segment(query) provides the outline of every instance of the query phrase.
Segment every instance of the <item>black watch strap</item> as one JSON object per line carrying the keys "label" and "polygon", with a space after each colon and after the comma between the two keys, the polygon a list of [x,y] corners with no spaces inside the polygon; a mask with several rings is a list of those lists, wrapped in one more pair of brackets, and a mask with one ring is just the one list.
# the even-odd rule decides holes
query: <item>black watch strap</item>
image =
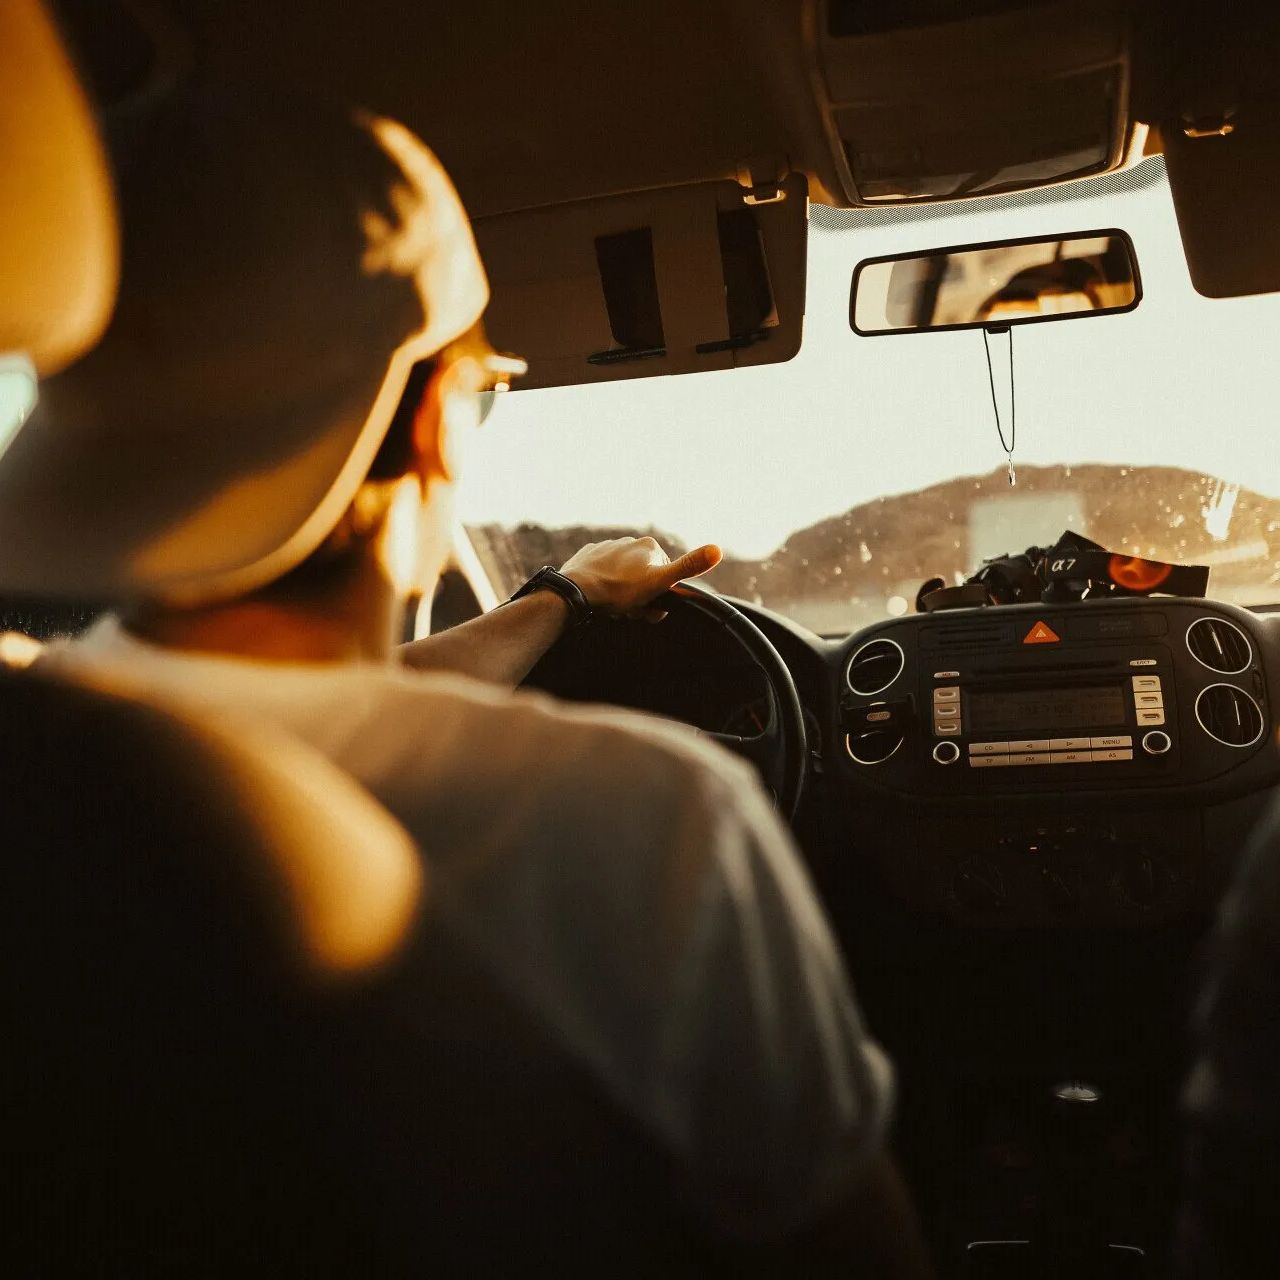
{"label": "black watch strap", "polygon": [[510,598],[512,602],[539,590],[551,590],[567,602],[570,610],[571,625],[579,626],[589,622],[593,615],[592,607],[582,591],[572,580],[551,566],[543,566],[528,579]]}

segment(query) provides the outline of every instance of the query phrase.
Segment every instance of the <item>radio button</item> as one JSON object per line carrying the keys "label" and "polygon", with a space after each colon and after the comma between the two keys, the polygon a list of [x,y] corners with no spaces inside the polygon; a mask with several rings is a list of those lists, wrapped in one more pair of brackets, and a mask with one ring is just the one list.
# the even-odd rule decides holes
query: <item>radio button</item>
{"label": "radio button", "polygon": [[1111,735],[1107,736],[1095,736],[1090,738],[1090,744],[1092,749],[1131,748],[1133,744],[1131,735]]}
{"label": "radio button", "polygon": [[933,679],[950,679],[959,678],[960,671],[950,670],[948,671],[940,671],[933,673]]}
{"label": "radio button", "polygon": [[1142,659],[1133,659],[1129,661],[1129,666],[1135,668],[1157,666],[1157,660],[1153,658],[1144,658]]}
{"label": "radio button", "polygon": [[1052,738],[1049,743],[1049,748],[1052,752],[1089,750],[1092,746],[1090,737]]}
{"label": "radio button", "polygon": [[1138,726],[1146,726],[1163,725],[1165,721],[1165,715],[1163,709],[1138,709],[1136,713]]}
{"label": "radio button", "polygon": [[1160,692],[1134,692],[1134,701],[1136,709],[1163,709],[1163,698]]}
{"label": "radio button", "polygon": [[1090,753],[1093,762],[1129,761],[1133,759],[1133,749],[1125,749],[1111,748],[1113,749],[1094,750]]}
{"label": "radio button", "polygon": [[1008,758],[1011,765],[1020,766],[1047,765],[1051,763],[1051,757],[1048,751],[1042,752],[1013,752]]}
{"label": "radio button", "polygon": [[1008,744],[1008,749],[1014,753],[1048,752],[1050,748],[1050,739],[1033,739],[1031,740],[1011,740]]}
{"label": "radio button", "polygon": [[934,731],[936,736],[959,736],[961,732],[961,725],[957,720],[949,719],[935,718]]}
{"label": "radio button", "polygon": [[1067,750],[1051,752],[1050,759],[1053,764],[1074,764],[1089,763],[1091,759],[1091,750],[1085,749],[1083,750]]}
{"label": "radio button", "polygon": [[933,697],[935,703],[958,702],[960,695],[960,691],[958,686],[946,686],[934,688]]}
{"label": "radio button", "polygon": [[970,742],[968,749],[970,756],[987,756],[999,754],[1007,754],[1010,748],[1010,743],[1003,741],[992,741],[988,742]]}
{"label": "radio button", "polygon": [[1133,676],[1132,681],[1132,686],[1135,693],[1142,692],[1161,691],[1161,678],[1157,676]]}
{"label": "radio button", "polygon": [[1007,754],[998,754],[996,755],[977,755],[969,757],[969,766],[975,768],[984,768],[1007,767],[1015,761]]}

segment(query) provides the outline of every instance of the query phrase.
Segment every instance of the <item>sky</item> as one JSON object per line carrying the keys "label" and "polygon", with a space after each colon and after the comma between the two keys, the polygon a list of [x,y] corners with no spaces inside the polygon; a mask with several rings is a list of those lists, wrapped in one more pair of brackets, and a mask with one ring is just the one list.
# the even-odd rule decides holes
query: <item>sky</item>
{"label": "sky", "polygon": [[504,396],[476,441],[459,501],[466,523],[603,524],[662,529],[691,544],[713,540],[740,557],[763,558],[795,530],[877,496],[912,491],[956,476],[985,473],[1002,464],[980,331],[859,338],[847,327],[848,289],[854,266],[865,257],[989,239],[1120,226],[1134,241],[1144,285],[1143,303],[1130,314],[1014,329],[1017,393],[1017,460],[1027,464],[1083,463],[1164,464],[1205,472],[1280,497],[1280,451],[1274,439],[1280,365],[1270,347],[1280,328],[1280,294],[1226,300],[1202,298],[1190,284],[1167,183],[1161,178],[1136,190],[999,210],[975,201],[973,212],[838,232],[810,225],[808,292],[802,352],[782,365],[525,392]]}

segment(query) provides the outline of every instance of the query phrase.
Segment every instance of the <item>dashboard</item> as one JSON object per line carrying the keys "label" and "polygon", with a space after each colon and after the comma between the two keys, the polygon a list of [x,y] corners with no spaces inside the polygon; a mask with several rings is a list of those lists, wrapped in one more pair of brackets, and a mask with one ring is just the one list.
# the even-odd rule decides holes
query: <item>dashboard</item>
{"label": "dashboard", "polygon": [[1148,1249],[1158,1272],[1181,1149],[1176,1109],[1186,1063],[1186,1027],[1209,925],[1255,826],[1280,789],[1280,618],[1206,600],[1130,598],[1069,604],[992,607],[890,619],[844,638],[822,639],[759,607],[742,606],[786,660],[802,700],[822,729],[795,829],[870,1025],[896,1064],[902,1095],[896,1142],[927,1221],[960,1223],[960,1240],[1022,1238],[1035,1229],[1036,1177],[1012,1174],[1003,1152],[1019,1152],[1034,1170],[1050,1084],[1063,1080],[1089,1081],[1107,1099],[1106,1126],[1130,1154],[1105,1156],[1089,1172],[1126,1236]]}
{"label": "dashboard", "polygon": [[[1192,925],[1210,916],[1248,835],[1280,785],[1280,745],[1276,724],[1280,683],[1280,618],[1206,600],[1134,597],[1057,605],[1020,605],[903,616],[837,639],[820,638],[760,605],[733,601],[772,642],[793,676],[804,710],[810,774],[793,827],[841,935],[864,936],[870,915],[913,931],[933,925],[970,931],[1121,931]],[[568,699],[619,704],[674,718],[711,732],[751,736],[769,720],[771,702],[762,670],[718,626],[692,611],[674,610],[661,627],[609,624],[562,640],[528,681]]]}
{"label": "dashboard", "polygon": [[[869,1024],[896,1064],[902,1097],[897,1142],[922,1205],[944,1219],[970,1192],[982,1206],[1007,1171],[986,1162],[1008,1132],[1036,1133],[1050,1083],[1076,1079],[1099,1084],[1141,1156],[1125,1174],[1136,1188],[1166,1185],[1176,1174],[1176,1099],[1181,1086],[1188,1007],[1207,930],[1249,837],[1280,788],[1280,618],[1201,599],[1131,598],[1052,606],[1022,605],[903,616],[839,638],[822,638],[757,603],[732,601],[774,647],[790,673],[804,711],[808,773],[791,826]],[[566,698],[619,703],[717,732],[749,733],[765,721],[772,703],[759,666],[718,626],[694,610],[673,609],[662,626],[610,624],[569,634],[537,667],[530,682]],[[975,1238],[1023,1238],[1022,1196],[1010,1193],[1012,1208]],[[1131,1212],[1147,1242],[1167,1239],[1169,1226],[1158,1203]]]}
{"label": "dashboard", "polygon": [[1280,780],[1280,756],[1273,705],[1280,670],[1280,639],[1270,618],[1208,601],[1129,598],[1056,606],[1026,605],[915,615],[887,621],[840,640],[819,640],[759,610],[747,610],[785,655],[808,707],[822,724],[821,775],[809,804],[823,808],[829,862],[873,871],[877,884],[910,918],[983,928],[1122,928],[1175,922],[1212,906],[1249,829]]}

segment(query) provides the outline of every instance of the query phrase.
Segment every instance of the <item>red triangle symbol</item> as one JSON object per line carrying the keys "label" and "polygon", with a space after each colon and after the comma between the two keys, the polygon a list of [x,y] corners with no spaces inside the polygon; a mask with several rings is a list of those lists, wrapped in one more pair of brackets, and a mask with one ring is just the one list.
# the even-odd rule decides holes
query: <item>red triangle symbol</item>
{"label": "red triangle symbol", "polygon": [[1038,644],[1059,642],[1060,638],[1044,621],[1038,621],[1024,638],[1023,644]]}

